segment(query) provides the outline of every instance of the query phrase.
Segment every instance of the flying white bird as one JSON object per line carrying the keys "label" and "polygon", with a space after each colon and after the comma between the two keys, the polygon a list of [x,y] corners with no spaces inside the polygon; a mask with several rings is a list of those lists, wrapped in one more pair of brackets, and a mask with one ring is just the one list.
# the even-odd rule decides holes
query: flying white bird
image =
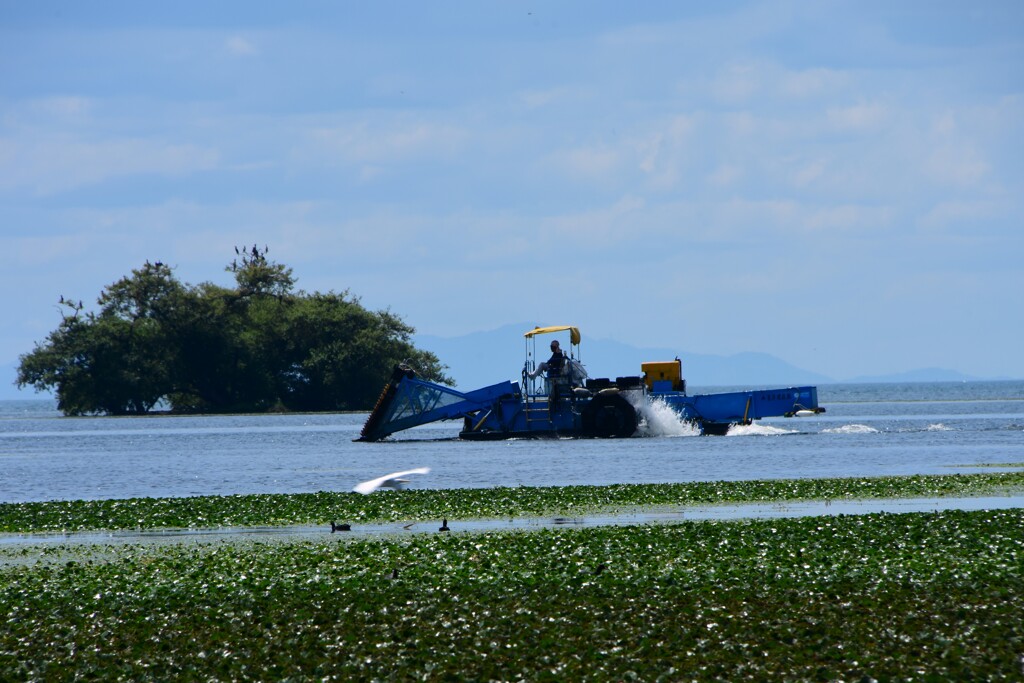
{"label": "flying white bird", "polygon": [[417,474],[426,474],[430,472],[430,467],[423,467],[410,470],[387,474],[378,478],[357,484],[352,490],[362,494],[369,494],[380,488],[391,488],[395,490],[401,490],[409,480],[404,478],[408,475]]}

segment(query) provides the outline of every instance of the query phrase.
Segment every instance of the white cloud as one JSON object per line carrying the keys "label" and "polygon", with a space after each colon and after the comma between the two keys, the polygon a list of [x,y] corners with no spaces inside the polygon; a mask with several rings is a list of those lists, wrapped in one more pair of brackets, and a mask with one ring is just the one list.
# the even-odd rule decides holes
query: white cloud
{"label": "white cloud", "polygon": [[885,122],[888,116],[888,108],[880,103],[862,103],[850,106],[829,108],[826,113],[827,121],[834,127],[843,130],[863,130],[875,128]]}
{"label": "white cloud", "polygon": [[682,169],[686,165],[688,148],[693,133],[697,126],[696,119],[691,116],[677,115],[658,127],[644,138],[639,139],[634,143],[637,159],[637,166],[647,177],[653,188],[666,189],[676,186],[682,176]]}
{"label": "white cloud", "polygon": [[848,232],[852,234],[863,234],[884,228],[892,224],[892,210],[885,206],[869,206],[847,204],[810,209],[801,222],[812,231],[831,231]]}
{"label": "white cloud", "polygon": [[634,196],[626,196],[621,198],[612,205],[591,210],[549,217],[543,220],[545,226],[542,234],[554,237],[555,243],[565,245],[567,255],[581,249],[588,252],[614,249],[615,245],[635,241],[640,230],[639,226],[644,220],[641,216],[646,204],[642,198]]}
{"label": "white cloud", "polygon": [[802,207],[795,201],[783,199],[759,200],[752,200],[741,198],[734,198],[711,207],[711,214],[707,220],[712,225],[719,238],[726,241],[737,240],[742,242],[746,240],[767,233],[790,232],[801,223]]}
{"label": "white cloud", "polygon": [[709,182],[714,186],[723,187],[734,185],[743,175],[743,171],[741,167],[731,164],[723,164],[716,168],[708,177]]}
{"label": "white cloud", "polygon": [[813,183],[824,175],[826,168],[826,163],[822,160],[813,160],[803,165],[794,172],[793,178],[793,182],[796,187],[803,188]]}
{"label": "white cloud", "polygon": [[614,180],[627,184],[640,182],[653,189],[670,189],[678,184],[687,161],[688,148],[697,125],[695,117],[679,115],[655,123],[641,126],[610,143],[603,142],[559,150],[548,156],[551,165],[574,180],[589,182],[606,182]]}
{"label": "white cloud", "polygon": [[989,221],[1000,213],[998,206],[990,201],[958,201],[952,200],[939,202],[920,218],[919,224],[930,232],[935,232],[950,228],[961,228],[976,233],[978,224]]}
{"label": "white cloud", "polygon": [[818,95],[834,92],[848,85],[850,79],[847,74],[833,69],[818,67],[797,71],[788,71],[781,75],[779,89],[786,95],[799,98],[807,98]]}
{"label": "white cloud", "polygon": [[305,157],[323,159],[338,159],[372,166],[423,157],[449,157],[462,151],[470,136],[467,130],[452,124],[413,120],[393,120],[377,122],[362,121],[341,125],[315,128],[308,133],[311,146],[297,152]]}
{"label": "white cloud", "polygon": [[361,182],[371,182],[383,176],[385,172],[384,168],[378,165],[372,165],[368,164],[362,166],[359,171],[359,178]]}
{"label": "white cloud", "polygon": [[935,149],[923,160],[923,169],[925,174],[941,184],[964,187],[975,185],[985,178],[991,167],[982,155],[971,143],[951,143]]}
{"label": "white cloud", "polygon": [[836,240],[835,244],[841,244],[849,237],[858,239],[865,234],[885,229],[893,224],[893,207],[846,203],[820,205],[787,199],[752,200],[741,198],[734,198],[727,201],[712,205],[706,211],[709,222],[720,239],[744,244],[757,239],[767,240],[779,248],[794,240],[827,238]]}
{"label": "white cloud", "polygon": [[618,168],[620,161],[620,152],[606,145],[595,145],[587,147],[578,147],[553,153],[549,158],[552,165],[564,172],[573,180],[591,180],[605,178]]}
{"label": "white cloud", "polygon": [[10,138],[0,139],[0,190],[27,189],[41,196],[102,182],[110,178],[147,173],[166,175],[183,175],[216,168],[220,161],[219,150],[192,144],[170,143],[144,139],[114,139],[99,141],[87,141],[69,136],[46,138],[40,135],[32,139]]}
{"label": "white cloud", "polygon": [[726,103],[738,103],[748,101],[761,90],[764,79],[763,69],[755,64],[732,64],[719,72],[712,84],[711,89],[713,96],[717,99]]}
{"label": "white cloud", "polygon": [[722,116],[722,120],[728,133],[734,136],[749,136],[757,131],[761,125],[757,118],[749,112],[744,111],[742,112],[727,112]]}
{"label": "white cloud", "polygon": [[61,118],[77,118],[90,113],[93,108],[94,102],[91,98],[78,96],[54,96],[28,103],[30,109],[34,109],[43,114]]}
{"label": "white cloud", "polygon": [[933,135],[941,137],[946,137],[955,133],[956,129],[956,122],[954,113],[951,111],[946,111],[934,118],[931,129]]}
{"label": "white cloud", "polygon": [[1011,130],[997,114],[998,110],[979,108],[950,108],[933,117],[922,142],[926,149],[922,157],[922,169],[925,176],[942,185],[963,188],[978,186],[991,174],[992,166],[986,157],[982,142],[987,140],[992,152],[999,153],[1002,146],[1010,143]]}
{"label": "white cloud", "polygon": [[16,265],[20,267],[49,267],[73,262],[96,247],[96,236],[83,232],[77,232],[46,236],[33,236],[5,235],[0,238],[0,262],[10,269]]}
{"label": "white cloud", "polygon": [[235,35],[226,39],[224,44],[225,48],[230,55],[238,57],[246,57],[256,55],[259,51],[253,42],[241,36]]}

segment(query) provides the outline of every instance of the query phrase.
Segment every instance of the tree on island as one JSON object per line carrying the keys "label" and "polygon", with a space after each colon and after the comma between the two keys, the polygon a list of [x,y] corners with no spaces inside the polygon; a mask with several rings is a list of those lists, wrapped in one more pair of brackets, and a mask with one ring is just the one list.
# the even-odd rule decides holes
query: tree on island
{"label": "tree on island", "polygon": [[320,411],[371,409],[395,364],[407,362],[426,380],[452,384],[435,354],[415,348],[410,340],[414,330],[389,310],[371,312],[346,291],[325,293],[296,291],[292,269],[266,258],[268,249],[236,248],[237,258],[225,269],[234,274],[235,286],[229,289],[207,282],[194,286],[178,281],[169,265],[150,262],[104,289],[98,300],[99,312],[85,312],[82,302],[60,298],[62,322],[31,352],[20,356],[16,385],[55,391],[59,409],[66,415],[106,414],[115,415],[144,414],[161,405],[175,412],[204,413],[262,412],[270,410]]}

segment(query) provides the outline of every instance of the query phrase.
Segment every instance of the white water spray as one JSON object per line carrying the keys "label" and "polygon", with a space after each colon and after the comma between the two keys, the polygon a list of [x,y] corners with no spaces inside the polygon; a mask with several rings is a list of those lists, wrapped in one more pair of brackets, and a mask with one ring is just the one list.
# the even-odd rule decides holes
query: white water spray
{"label": "white water spray", "polygon": [[637,411],[639,419],[637,435],[646,437],[679,436],[700,436],[700,430],[696,425],[684,419],[663,401],[658,399],[648,401],[641,397],[637,397],[632,402]]}
{"label": "white water spray", "polygon": [[870,426],[861,424],[852,424],[823,430],[823,433],[830,434],[863,434],[878,433],[879,430]]}
{"label": "white water spray", "polygon": [[769,425],[760,424],[756,422],[752,422],[751,424],[747,425],[734,424],[730,426],[726,435],[730,437],[741,436],[771,436],[793,434],[799,433],[797,430],[791,430]]}

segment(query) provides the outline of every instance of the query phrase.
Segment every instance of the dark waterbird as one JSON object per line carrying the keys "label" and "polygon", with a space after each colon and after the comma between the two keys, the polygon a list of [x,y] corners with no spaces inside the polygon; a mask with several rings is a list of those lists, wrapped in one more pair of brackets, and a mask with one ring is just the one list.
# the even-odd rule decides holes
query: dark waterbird
{"label": "dark waterbird", "polygon": [[347,523],[337,524],[332,521],[331,524],[331,533],[334,533],[338,531],[351,531],[351,525]]}
{"label": "dark waterbird", "polygon": [[450,531],[450,530],[447,524],[447,520],[448,519],[444,518],[441,526],[438,531],[441,532],[446,532]]}

